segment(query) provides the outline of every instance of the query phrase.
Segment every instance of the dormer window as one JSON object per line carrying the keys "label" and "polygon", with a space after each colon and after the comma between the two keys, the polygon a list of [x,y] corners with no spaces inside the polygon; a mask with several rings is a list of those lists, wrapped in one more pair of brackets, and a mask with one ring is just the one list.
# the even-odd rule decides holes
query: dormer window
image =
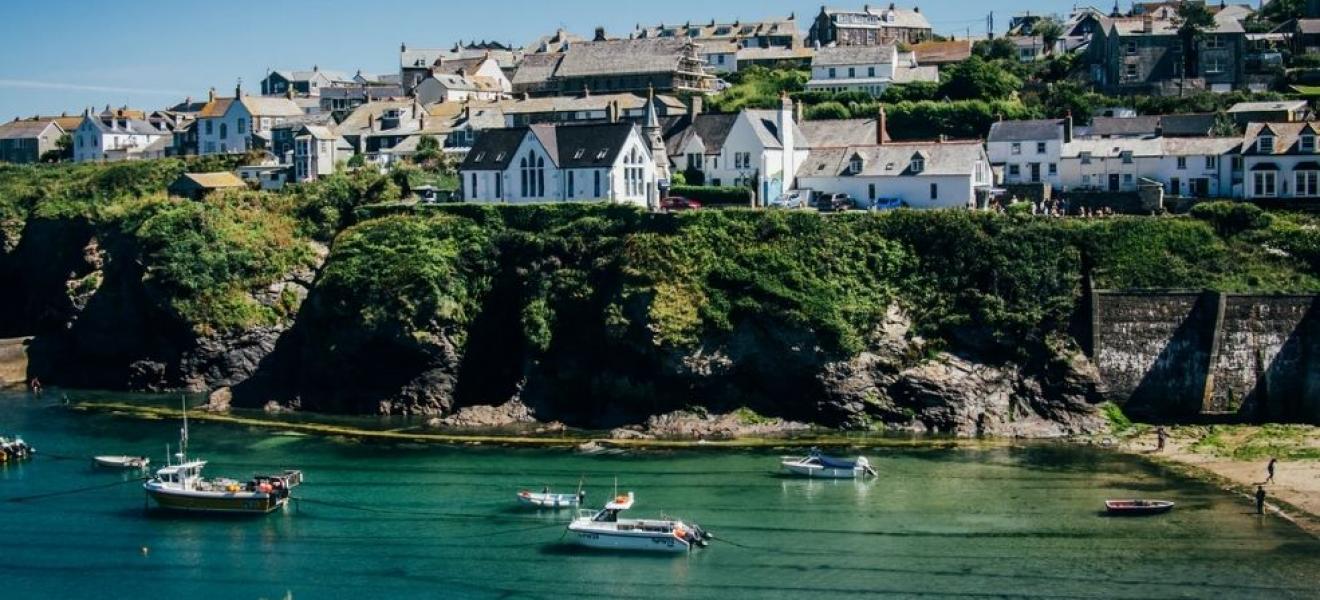
{"label": "dormer window", "polygon": [[1310,153],[1314,153],[1316,150],[1316,136],[1312,134],[1305,134],[1300,137],[1299,147],[1301,152]]}
{"label": "dormer window", "polygon": [[1272,154],[1274,151],[1274,137],[1271,135],[1263,135],[1258,138],[1257,147],[1258,152]]}
{"label": "dormer window", "polygon": [[911,159],[910,169],[912,173],[917,174],[924,171],[924,158],[920,154],[916,154]]}
{"label": "dormer window", "polygon": [[585,152],[585,149],[581,148],[577,149],[574,154],[574,159],[580,159],[584,156]]}
{"label": "dormer window", "polygon": [[864,167],[864,159],[859,155],[855,155],[850,159],[849,170],[852,175],[857,175],[861,173]]}

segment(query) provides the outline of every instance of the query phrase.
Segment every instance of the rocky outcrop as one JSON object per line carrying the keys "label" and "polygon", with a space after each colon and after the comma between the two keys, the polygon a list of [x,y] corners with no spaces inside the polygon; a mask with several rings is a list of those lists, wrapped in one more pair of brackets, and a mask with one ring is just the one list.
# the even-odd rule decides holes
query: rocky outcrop
{"label": "rocky outcrop", "polygon": [[778,435],[811,429],[809,425],[776,418],[766,418],[745,410],[724,414],[714,414],[704,411],[678,411],[649,417],[645,423],[611,430],[611,437],[615,439],[652,439],[707,440],[734,439],[742,437]]}
{"label": "rocky outcrop", "polygon": [[455,429],[487,429],[506,428],[514,426],[532,424],[540,422],[528,407],[519,400],[513,400],[499,406],[485,406],[481,405],[465,407],[446,417],[433,419],[427,423],[430,427]]}

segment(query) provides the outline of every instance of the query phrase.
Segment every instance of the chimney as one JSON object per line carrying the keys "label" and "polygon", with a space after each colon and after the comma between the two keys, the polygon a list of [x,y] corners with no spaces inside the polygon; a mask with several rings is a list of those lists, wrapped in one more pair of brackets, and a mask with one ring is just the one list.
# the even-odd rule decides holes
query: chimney
{"label": "chimney", "polygon": [[376,124],[374,114],[369,113],[367,118],[369,129],[369,131],[374,132],[376,131]]}
{"label": "chimney", "polygon": [[313,69],[313,71],[314,73],[319,72],[319,66],[314,64]]}
{"label": "chimney", "polygon": [[407,48],[406,43],[401,43],[400,48],[400,53],[403,53],[407,51]]}
{"label": "chimney", "polygon": [[689,117],[695,117],[701,114],[704,110],[704,97],[699,94],[694,94],[690,96],[688,101]]}
{"label": "chimney", "polygon": [[239,99],[243,96],[241,85],[241,80],[236,84],[235,91],[235,99]]}
{"label": "chimney", "polygon": [[592,41],[598,42],[607,41],[606,32],[605,28],[598,26],[595,30],[595,35]]}
{"label": "chimney", "polygon": [[208,93],[208,103],[215,101],[216,96],[214,87],[211,87]]}
{"label": "chimney", "polygon": [[287,99],[292,100],[294,97],[294,91],[291,85],[286,91],[285,95]]}
{"label": "chimney", "polygon": [[1154,25],[1154,21],[1153,16],[1149,14],[1145,14],[1142,18],[1143,30],[1144,33],[1149,34],[1153,32]]}
{"label": "chimney", "polygon": [[884,145],[889,136],[887,130],[887,117],[885,109],[883,105],[881,105],[878,112],[876,126],[876,145]]}
{"label": "chimney", "polygon": [[584,84],[583,89],[583,94],[584,98],[588,98],[592,95],[591,94],[589,86]]}
{"label": "chimney", "polygon": [[795,122],[800,123],[804,122],[804,103],[797,103],[795,106]]}
{"label": "chimney", "polygon": [[786,92],[781,92],[781,101],[778,119],[778,125],[782,149],[781,153],[781,179],[783,187],[782,192],[786,192],[792,188],[797,169],[796,158],[796,129],[794,119],[795,108],[794,103]]}
{"label": "chimney", "polygon": [[1064,123],[1064,143],[1071,143],[1073,139],[1074,121],[1072,112],[1069,110],[1066,115]]}

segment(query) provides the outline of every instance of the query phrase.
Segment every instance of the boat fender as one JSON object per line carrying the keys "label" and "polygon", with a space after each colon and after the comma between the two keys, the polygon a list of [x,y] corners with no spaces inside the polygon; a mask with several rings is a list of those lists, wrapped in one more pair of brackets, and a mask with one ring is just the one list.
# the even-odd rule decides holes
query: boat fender
{"label": "boat fender", "polygon": [[687,531],[680,527],[674,529],[673,534],[677,539],[687,541]]}

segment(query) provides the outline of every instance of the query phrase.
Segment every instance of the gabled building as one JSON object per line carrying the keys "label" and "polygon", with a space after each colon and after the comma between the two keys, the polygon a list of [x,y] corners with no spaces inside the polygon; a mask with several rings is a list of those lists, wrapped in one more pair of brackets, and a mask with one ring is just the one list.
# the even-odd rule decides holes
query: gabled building
{"label": "gabled building", "polygon": [[554,76],[555,72],[563,58],[563,54],[559,52],[553,53],[539,53],[526,55],[520,63],[511,79],[511,88],[514,96],[520,98],[545,96],[557,93],[558,89]]}
{"label": "gabled building", "polygon": [[160,130],[145,120],[125,117],[94,115],[89,111],[73,134],[75,162],[136,160],[143,158],[148,149],[153,149],[144,157],[157,157],[164,154],[160,141],[173,135],[169,132]]}
{"label": "gabled building", "polygon": [[993,182],[989,160],[979,140],[909,142],[821,148],[814,148],[797,173],[798,187],[824,193],[844,193],[856,200],[867,201],[896,200],[913,209],[974,209],[986,199]]}
{"label": "gabled building", "polygon": [[938,67],[918,67],[913,53],[900,53],[896,46],[867,45],[863,46],[842,46],[822,48],[816,52],[812,62],[812,76],[805,86],[809,90],[835,92],[856,91],[879,96],[891,85],[915,82],[939,82]]}
{"label": "gabled building", "polygon": [[1089,45],[1089,61],[1093,64],[1092,77],[1108,94],[1173,94],[1182,91],[1206,90],[1224,93],[1245,85],[1246,34],[1239,17],[1244,15],[1238,11],[1222,10],[1216,13],[1214,26],[1204,33],[1194,50],[1197,54],[1194,61],[1186,61],[1183,37],[1179,35],[1180,22],[1176,19],[1161,19],[1152,14],[1136,17],[1111,18],[1106,20],[1108,29],[1095,35]]}
{"label": "gabled building", "polygon": [[323,125],[303,125],[294,133],[293,156],[293,179],[297,182],[309,182],[334,173],[339,165],[346,163],[353,154],[353,148],[331,127]]}
{"label": "gabled building", "polygon": [[845,10],[823,7],[810,28],[808,42],[821,47],[836,45],[840,46],[914,44],[930,40],[933,36],[933,31],[930,23],[917,7],[910,9],[899,8],[891,2],[885,9],[866,5],[860,10]]}
{"label": "gabled building", "polygon": [[300,118],[306,115],[302,107],[286,97],[251,96],[242,92],[241,88],[236,88],[236,98],[213,98],[199,115],[198,143],[201,155],[236,153],[242,153],[252,149],[271,147],[271,130],[288,120]]}
{"label": "gabled building", "polygon": [[[411,93],[414,87],[439,67],[442,73],[455,74],[458,67],[467,68],[469,75],[495,76],[483,68],[474,69],[469,61],[480,64],[487,60],[493,61],[496,68],[501,71],[506,78],[513,74],[524,54],[496,43],[469,44],[465,47],[461,43],[448,50],[440,49],[409,49],[405,43],[400,48],[400,67],[398,84],[407,93]],[[459,61],[453,70],[444,67],[444,63],[453,63]]]}
{"label": "gabled building", "polygon": [[631,123],[606,123],[589,125],[536,125],[487,131],[477,141],[459,168],[464,200],[471,202],[525,203],[598,201],[656,207],[659,199],[657,166],[641,128]]}
{"label": "gabled building", "polygon": [[987,154],[991,164],[1002,173],[1002,182],[1006,184],[1047,184],[1056,189],[1063,186],[1059,167],[1064,145],[1072,141],[1073,125],[1070,119],[1000,121],[992,125],[986,142]]}
{"label": "gabled building", "polygon": [[34,117],[27,119],[17,119],[0,125],[0,162],[18,164],[39,162],[46,153],[57,149],[57,142],[66,133],[53,118]]}
{"label": "gabled building", "polygon": [[242,190],[247,189],[247,185],[243,180],[233,173],[227,172],[215,172],[211,173],[184,173],[166,188],[171,196],[180,197],[198,201],[215,192],[226,190]]}
{"label": "gabled building", "polygon": [[[617,121],[624,120],[641,124],[646,116],[648,96],[633,93],[616,93],[534,98],[501,102],[500,106],[508,127],[548,123],[572,123]],[[664,119],[683,115],[688,111],[683,103],[670,95],[655,95],[655,108],[659,118]]]}
{"label": "gabled building", "polygon": [[802,39],[799,34],[795,15],[791,15],[787,18],[760,22],[748,22],[718,23],[713,20],[708,23],[696,23],[690,22],[680,25],[670,25],[662,24],[652,27],[638,26],[631,36],[636,39],[650,39],[663,38],[676,39],[689,38],[694,42],[703,46],[716,43],[731,44],[737,47],[756,48],[794,48],[802,46]]}
{"label": "gabled building", "polygon": [[449,102],[465,102],[471,100],[486,102],[507,98],[509,95],[507,91],[501,89],[501,84],[497,80],[487,77],[475,76],[471,77],[460,74],[433,73],[415,87],[413,94],[424,105]]}
{"label": "gabled building", "polygon": [[710,93],[713,76],[706,73],[704,61],[699,52],[699,46],[687,38],[652,38],[592,42],[573,45],[564,53],[552,77],[560,95],[577,95],[588,93],[645,93],[651,90],[661,93]]}
{"label": "gabled building", "polygon": [[1064,146],[1061,168],[1063,190],[1136,193],[1144,183],[1154,182],[1164,187],[1165,193],[1174,196],[1207,197],[1238,197],[1237,185],[1239,181],[1234,158],[1241,143],[1239,138],[1156,138],[1078,139]]}
{"label": "gabled building", "polygon": [[313,66],[312,70],[308,71],[288,70],[273,70],[261,82],[261,95],[266,96],[282,96],[290,93],[300,96],[308,96],[319,97],[323,89],[355,85],[354,79],[343,72],[326,70],[320,70],[318,66]]}
{"label": "gabled building", "polygon": [[[484,89],[501,94],[509,94],[512,90],[511,82],[504,69],[496,59],[488,55],[483,55],[478,57],[462,58],[451,58],[441,57],[434,63],[430,72],[430,76],[448,75],[461,77],[481,82]],[[422,81],[418,81],[415,85],[420,85]]]}
{"label": "gabled building", "polygon": [[1245,181],[1245,197],[1255,200],[1292,199],[1320,200],[1320,121],[1280,123],[1254,123],[1249,126],[1241,143]]}
{"label": "gabled building", "polygon": [[1235,104],[1227,110],[1228,114],[1235,122],[1244,127],[1251,123],[1278,122],[1300,122],[1308,119],[1310,115],[1308,104],[1305,100],[1284,100],[1280,101],[1244,102]]}

